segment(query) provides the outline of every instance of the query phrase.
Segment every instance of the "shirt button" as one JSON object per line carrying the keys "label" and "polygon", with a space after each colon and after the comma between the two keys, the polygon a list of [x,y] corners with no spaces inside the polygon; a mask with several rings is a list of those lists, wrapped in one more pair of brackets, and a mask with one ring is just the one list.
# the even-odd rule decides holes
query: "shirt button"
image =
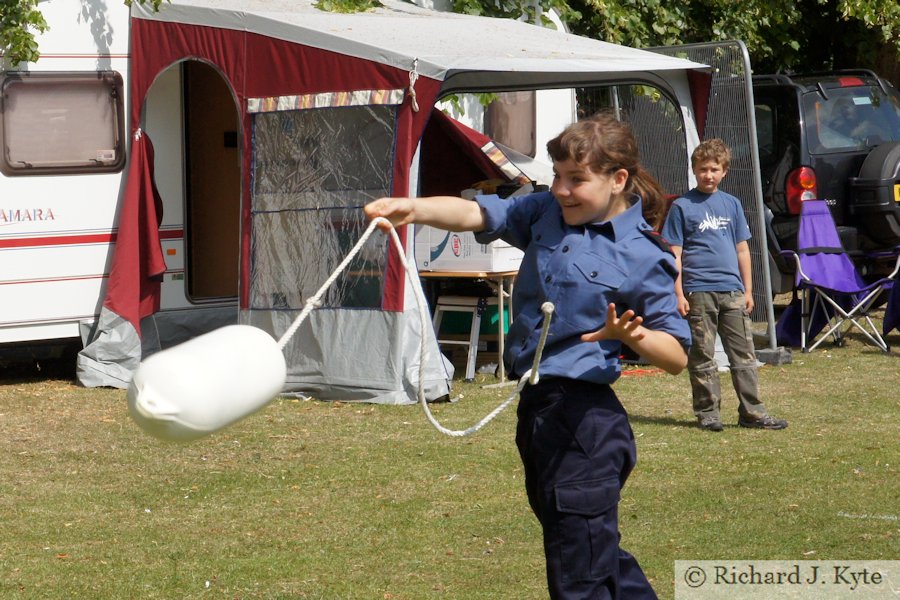
{"label": "shirt button", "polygon": [[546,282],[544,283],[549,283],[552,279],[553,278],[549,275],[547,275],[544,280]]}
{"label": "shirt button", "polygon": [[541,241],[542,236],[543,235],[540,234],[536,235],[535,239],[539,241],[540,239]]}
{"label": "shirt button", "polygon": [[590,273],[590,277],[592,278],[596,278],[598,274],[598,272],[597,271],[593,271]]}
{"label": "shirt button", "polygon": [[567,253],[569,250],[569,246],[564,246],[562,249],[562,251],[563,253]]}

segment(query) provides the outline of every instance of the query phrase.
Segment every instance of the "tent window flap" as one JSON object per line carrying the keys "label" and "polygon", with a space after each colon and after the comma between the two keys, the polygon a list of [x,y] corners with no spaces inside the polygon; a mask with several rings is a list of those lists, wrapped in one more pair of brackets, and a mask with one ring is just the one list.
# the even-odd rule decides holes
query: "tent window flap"
{"label": "tent window flap", "polygon": [[[367,201],[390,194],[396,118],[396,106],[376,105],[258,113],[253,115],[253,149],[251,195],[251,240],[250,310],[301,310],[306,299],[313,295],[349,252],[367,226],[361,208]],[[381,308],[387,254],[382,236],[373,236],[323,298],[322,306],[330,308]]]}

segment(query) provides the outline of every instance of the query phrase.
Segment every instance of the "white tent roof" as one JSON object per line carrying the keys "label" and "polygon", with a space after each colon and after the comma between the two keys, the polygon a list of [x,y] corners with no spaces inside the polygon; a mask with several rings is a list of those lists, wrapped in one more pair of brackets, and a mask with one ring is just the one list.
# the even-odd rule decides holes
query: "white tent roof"
{"label": "white tent roof", "polygon": [[416,58],[418,74],[445,82],[442,92],[571,86],[577,83],[607,78],[649,80],[667,71],[706,67],[698,63],[582,37],[518,21],[433,11],[395,0],[383,0],[384,7],[353,14],[327,12],[315,8],[309,0],[172,0],[171,4],[163,3],[158,13],[135,2],[131,14],[137,18],[210,26],[256,33],[286,41],[297,42],[411,71]]}
{"label": "white tent roof", "polygon": [[[396,0],[382,0],[385,6],[362,13],[344,14],[321,11],[312,6],[313,0],[172,0],[161,5],[159,13],[133,2],[131,16],[136,19],[255,34],[264,37],[263,46],[274,40],[325,51],[390,67],[392,79],[404,83],[403,73],[414,69],[421,77],[440,83],[437,98],[451,93],[576,87],[583,85],[642,82],[674,94],[684,115],[685,135],[695,143],[688,70],[707,68],[694,62],[602,42],[514,20],[479,17],[429,10]],[[333,310],[313,311],[298,336],[307,346],[288,349],[288,389],[305,390],[320,398],[354,399],[374,395],[380,403],[412,400],[418,380],[420,340],[426,336],[425,376],[426,398],[438,398],[448,387],[447,377],[430,324],[420,328],[412,294],[402,294],[403,311]],[[142,76],[149,79],[164,61],[185,58],[193,51],[206,51],[202,32],[191,32],[191,38],[163,57],[153,57],[152,39],[141,39],[149,48],[144,55],[150,65]],[[240,321],[273,332],[286,332],[292,317],[289,311],[244,309]],[[240,69],[268,69],[265,59],[241,54],[241,47],[226,46],[241,58]],[[389,351],[374,353],[356,343],[360,339],[390,340]],[[417,160],[411,159],[409,182],[413,188],[417,177]],[[311,88],[330,89],[327,82],[303,81]],[[270,86],[257,86],[253,91],[264,94]],[[431,103],[436,85],[427,86]],[[217,43],[232,36],[211,36]],[[407,259],[413,258],[410,244]]]}

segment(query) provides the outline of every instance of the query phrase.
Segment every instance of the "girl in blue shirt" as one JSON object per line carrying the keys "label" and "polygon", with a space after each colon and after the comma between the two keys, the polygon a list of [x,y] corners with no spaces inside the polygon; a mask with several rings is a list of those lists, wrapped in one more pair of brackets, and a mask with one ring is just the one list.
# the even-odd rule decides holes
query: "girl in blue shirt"
{"label": "girl in blue shirt", "polygon": [[555,168],[551,190],[504,200],[494,195],[476,197],[475,202],[455,197],[381,198],[364,207],[368,218],[385,217],[397,226],[416,222],[453,231],[474,231],[481,244],[500,238],[525,252],[514,290],[514,314],[503,359],[512,376],[521,377],[533,362],[542,324],[541,304],[553,301],[555,309],[539,369],[539,383],[525,387],[520,394],[516,440],[524,467],[526,489],[531,507],[542,525],[550,596],[555,599],[651,599],[657,597],[634,558],[619,547],[617,506],[621,489],[636,461],[635,443],[626,413],[610,386],[620,375],[619,356],[623,342],[652,364],[676,375],[685,367],[690,339],[689,327],[678,312],[673,286],[677,275],[673,257],[644,218],[644,212],[656,225],[664,202],[660,185],[640,166],[636,142],[629,126],[607,112],[571,125],[547,144]]}

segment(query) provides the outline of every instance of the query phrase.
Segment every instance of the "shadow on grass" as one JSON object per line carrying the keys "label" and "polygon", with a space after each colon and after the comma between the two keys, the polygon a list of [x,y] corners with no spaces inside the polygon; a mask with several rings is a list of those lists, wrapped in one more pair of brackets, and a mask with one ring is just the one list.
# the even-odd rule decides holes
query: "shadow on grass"
{"label": "shadow on grass", "polygon": [[0,385],[5,385],[31,383],[49,380],[70,380],[74,385],[75,381],[75,357],[67,355],[62,357],[45,359],[32,359],[0,360]]}
{"label": "shadow on grass", "polygon": [[650,424],[673,426],[689,428],[696,428],[697,424],[696,419],[687,420],[669,416],[652,416],[629,413],[629,421],[633,423]]}
{"label": "shadow on grass", "polygon": [[[827,339],[819,344],[812,352],[826,351],[836,353],[840,353],[846,348],[848,344],[860,347],[859,353],[863,355],[884,355],[896,358],[900,357],[900,352],[896,351],[900,348],[900,337],[894,335],[888,336],[882,336],[888,347],[887,353],[881,350],[861,333],[853,329],[843,333],[843,343],[837,343]],[[793,347],[792,350],[796,356],[801,356],[805,355],[799,347]],[[813,342],[818,341],[818,337],[813,340]]]}

